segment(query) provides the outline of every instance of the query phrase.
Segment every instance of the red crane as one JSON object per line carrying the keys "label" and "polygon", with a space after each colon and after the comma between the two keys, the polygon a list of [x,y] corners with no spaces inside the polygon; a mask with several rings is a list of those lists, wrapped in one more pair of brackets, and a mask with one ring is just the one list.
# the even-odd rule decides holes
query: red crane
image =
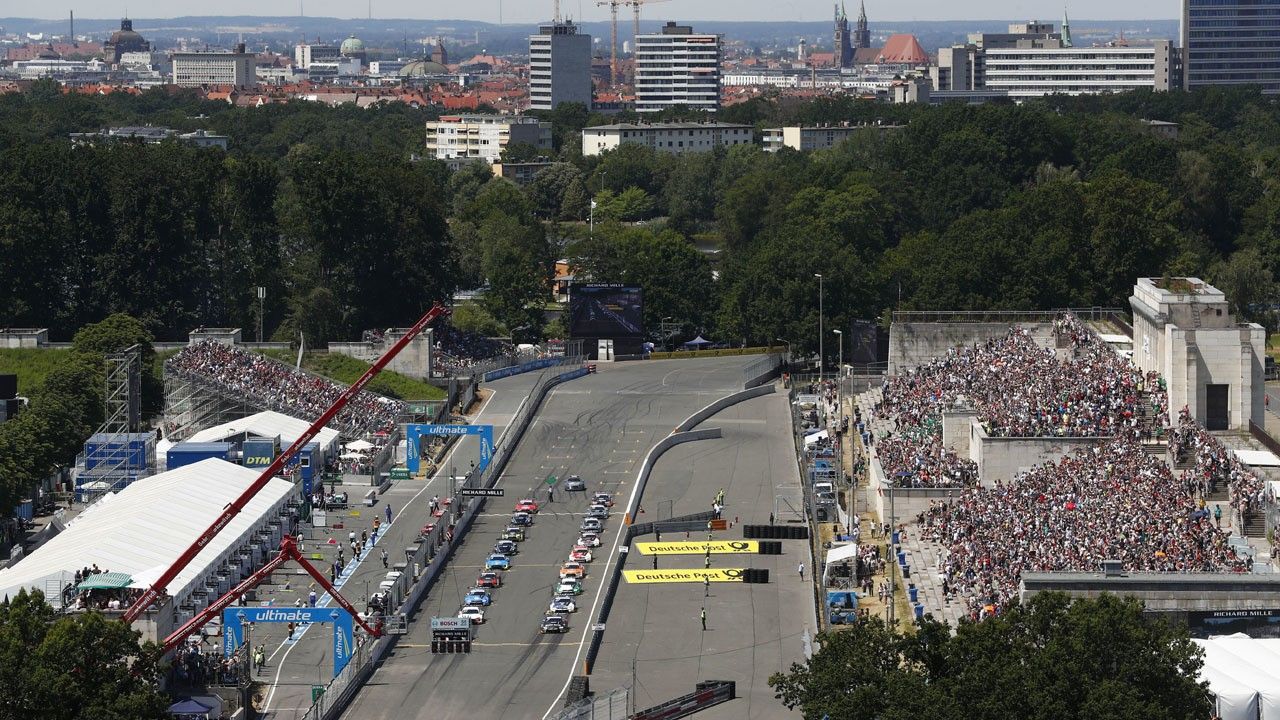
{"label": "red crane", "polygon": [[[214,521],[137,600],[123,615],[125,623],[132,623],[153,603],[166,592],[167,586],[243,509],[252,498],[354,397],[417,335],[431,323],[451,311],[437,303],[391,347],[312,424],[289,448],[282,452],[240,496],[226,507]],[[281,553],[264,567],[182,626],[165,641],[166,650],[175,647],[188,634],[200,627],[265,575],[288,559],[298,559],[306,570],[321,583],[341,606],[359,620],[353,608],[324,578],[299,555],[290,537],[282,541]],[[362,621],[361,626],[369,629]]]}

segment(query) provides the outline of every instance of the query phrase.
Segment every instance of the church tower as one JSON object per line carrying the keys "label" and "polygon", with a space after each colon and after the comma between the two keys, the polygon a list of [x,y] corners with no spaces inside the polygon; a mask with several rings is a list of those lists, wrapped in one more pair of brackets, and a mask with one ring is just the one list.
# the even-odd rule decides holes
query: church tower
{"label": "church tower", "polygon": [[852,67],[854,54],[850,34],[849,21],[842,5],[835,6],[834,54],[837,65],[842,68]]}
{"label": "church tower", "polygon": [[853,37],[853,47],[856,49],[863,49],[870,48],[870,35],[865,8],[865,0],[861,4],[860,11]]}

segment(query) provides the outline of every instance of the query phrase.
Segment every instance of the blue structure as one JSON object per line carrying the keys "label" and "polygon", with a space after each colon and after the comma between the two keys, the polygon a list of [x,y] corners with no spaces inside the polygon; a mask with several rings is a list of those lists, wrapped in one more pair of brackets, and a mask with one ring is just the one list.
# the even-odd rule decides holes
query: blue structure
{"label": "blue structure", "polygon": [[279,436],[272,438],[256,439],[246,439],[242,445],[242,463],[246,468],[263,470],[270,466],[273,461],[280,455],[280,448],[281,442]]}
{"label": "blue structure", "polygon": [[493,438],[491,425],[447,425],[425,424],[408,424],[406,428],[406,464],[411,474],[416,474],[420,468],[420,437],[425,436],[457,436],[480,435],[480,458],[479,469],[483,471],[487,466],[493,454]]}
{"label": "blue structure", "polygon": [[333,653],[335,678],[350,660],[354,651],[353,617],[342,608],[288,608],[266,607],[228,607],[223,612],[223,641],[224,655],[230,657],[244,642],[243,623],[321,623],[332,622],[334,627]]}
{"label": "blue structure", "polygon": [[170,447],[166,454],[166,468],[171,470],[198,462],[205,459],[214,458],[231,462],[234,448],[233,443],[223,442],[182,442]]}

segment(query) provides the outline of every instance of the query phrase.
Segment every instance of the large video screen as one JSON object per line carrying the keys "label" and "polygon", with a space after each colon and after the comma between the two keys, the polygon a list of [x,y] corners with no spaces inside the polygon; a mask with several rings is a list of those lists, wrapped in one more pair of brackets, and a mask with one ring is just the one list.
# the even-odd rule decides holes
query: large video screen
{"label": "large video screen", "polygon": [[569,330],[571,337],[589,338],[638,337],[644,335],[643,316],[643,290],[638,287],[615,284],[573,284],[570,290],[570,307]]}

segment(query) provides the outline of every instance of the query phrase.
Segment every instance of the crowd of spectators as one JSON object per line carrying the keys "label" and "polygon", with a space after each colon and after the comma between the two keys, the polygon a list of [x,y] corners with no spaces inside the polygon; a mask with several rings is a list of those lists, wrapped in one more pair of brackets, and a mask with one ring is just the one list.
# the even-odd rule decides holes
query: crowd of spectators
{"label": "crowd of spectators", "polygon": [[1142,451],[1136,438],[1118,437],[1107,443],[1078,451],[1053,464],[1039,466],[1010,482],[958,490],[956,498],[934,503],[918,520],[923,524],[923,538],[940,543],[944,549],[940,570],[946,595],[964,604],[970,617],[978,619],[1001,612],[1017,594],[1022,572],[1097,571],[1103,559],[1118,559],[1127,570],[1171,572],[1241,572],[1251,569],[1252,559],[1239,556],[1204,505],[1197,482],[1185,476],[1179,481],[1163,461]]}
{"label": "crowd of spectators", "polygon": [[[209,341],[201,341],[187,346],[166,363],[166,368],[181,375],[212,384],[228,393],[257,400],[271,408],[299,418],[316,418],[336,401],[346,388],[326,379],[302,371],[255,353],[232,346]],[[403,409],[403,403],[362,390],[345,405],[333,422],[346,433],[359,436],[390,432]]]}
{"label": "crowd of spectators", "polygon": [[1106,344],[1074,315],[1064,314],[1055,319],[1054,334],[1062,349],[1040,347],[1026,330],[1015,326],[1004,336],[958,349],[887,382],[876,415],[893,423],[888,437],[881,439],[878,452],[886,476],[905,487],[959,487],[976,483],[976,465],[941,445],[941,412],[956,406],[972,407],[987,434],[996,437],[1090,437],[1122,435],[1155,437],[1167,423],[1167,395],[1157,373],[1144,374]]}
{"label": "crowd of spectators", "polygon": [[1179,424],[1171,431],[1169,446],[1176,465],[1192,464],[1186,472],[1189,481],[1195,483],[1202,494],[1207,495],[1215,493],[1220,485],[1227,487],[1232,508],[1243,519],[1261,510],[1265,486],[1262,480],[1237,459],[1227,448],[1192,418],[1188,409],[1184,407],[1179,414]]}
{"label": "crowd of spectators", "polygon": [[492,338],[473,332],[462,330],[448,322],[439,322],[434,326],[433,335],[435,353],[433,371],[454,374],[490,362],[499,357],[511,355],[515,352],[510,343]]}
{"label": "crowd of spectators", "polygon": [[201,687],[209,685],[236,685],[240,682],[245,661],[238,654],[231,657],[224,657],[220,651],[203,651],[197,643],[191,643],[177,653],[171,671],[173,680],[180,685]]}

